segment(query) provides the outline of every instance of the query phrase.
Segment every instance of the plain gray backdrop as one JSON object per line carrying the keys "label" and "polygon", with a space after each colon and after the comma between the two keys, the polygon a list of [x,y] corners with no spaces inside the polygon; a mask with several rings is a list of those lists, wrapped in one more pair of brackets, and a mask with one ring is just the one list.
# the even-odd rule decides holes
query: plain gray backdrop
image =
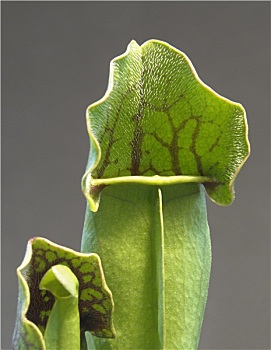
{"label": "plain gray backdrop", "polygon": [[151,38],[166,41],[188,54],[202,80],[223,96],[243,104],[246,109],[249,123],[252,154],[237,178],[235,203],[229,207],[219,207],[207,200],[213,250],[213,263],[209,294],[199,349],[270,349],[269,331],[270,327],[270,227],[269,223],[270,209],[270,145],[269,141],[270,97],[270,2],[59,2],[2,2],[2,230],[2,349],[10,349],[16,311],[17,293],[16,269],[23,259],[28,239],[34,236],[44,236],[60,244],[79,250],[85,209],[85,200],[81,192],[80,183],[88,157],[89,143],[85,123],[85,111],[88,105],[102,97],[107,87],[110,60],[125,51],[130,40],[134,39],[140,44]]}

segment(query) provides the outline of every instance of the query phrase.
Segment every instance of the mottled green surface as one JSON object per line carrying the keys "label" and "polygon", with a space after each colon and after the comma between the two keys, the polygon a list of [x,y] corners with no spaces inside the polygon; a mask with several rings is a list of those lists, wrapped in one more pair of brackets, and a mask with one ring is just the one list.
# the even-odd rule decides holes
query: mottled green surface
{"label": "mottled green surface", "polygon": [[90,138],[90,152],[86,172],[82,181],[82,187],[88,203],[82,241],[82,252],[94,251],[100,255],[115,301],[114,321],[116,328],[116,339],[97,339],[88,335],[88,349],[141,350],[145,349],[178,350],[193,350],[197,348],[208,290],[211,262],[211,246],[205,206],[204,187],[212,200],[221,205],[229,205],[234,197],[233,184],[236,176],[249,154],[246,117],[243,107],[218,95],[200,80],[187,56],[166,43],[152,39],[140,46],[132,40],[126,52],[111,62],[109,86],[104,97],[87,109],[87,125]]}
{"label": "mottled green surface", "polygon": [[214,201],[222,205],[230,204],[234,198],[233,185],[235,177],[248,155],[249,149],[245,111],[241,105],[221,97],[201,82],[187,56],[166,43],[152,40],[140,46],[133,40],[129,46],[126,53],[112,61],[109,88],[104,98],[89,107],[87,113],[88,130],[90,135],[91,148],[87,172],[83,180],[83,188],[92,209],[97,210],[98,195],[102,187],[91,185],[91,176],[95,179],[105,179],[123,176],[170,176],[174,175],[203,176],[210,178],[211,182],[206,185],[207,192]]}
{"label": "mottled green surface", "polygon": [[14,349],[45,349],[43,336],[47,322],[54,304],[54,296],[48,291],[39,289],[40,282],[47,271],[53,266],[60,264],[68,267],[75,275],[79,282],[79,304],[81,341],[83,347],[84,339],[84,332],[88,331],[99,337],[115,337],[112,321],[113,301],[111,293],[106,284],[104,277],[100,259],[96,254],[83,254],[55,244],[43,238],[34,238],[29,241],[24,260],[21,265],[17,270],[19,286],[18,306],[16,324],[13,339]]}

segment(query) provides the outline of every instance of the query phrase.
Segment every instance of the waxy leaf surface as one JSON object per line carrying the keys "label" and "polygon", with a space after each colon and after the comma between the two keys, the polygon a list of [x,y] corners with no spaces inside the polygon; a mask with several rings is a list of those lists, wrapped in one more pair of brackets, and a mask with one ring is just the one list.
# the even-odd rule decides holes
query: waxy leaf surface
{"label": "waxy leaf surface", "polygon": [[122,350],[126,349],[155,350],[192,350],[197,349],[207,296],[211,263],[211,250],[209,229],[207,222],[204,190],[201,184],[181,184],[161,187],[149,186],[134,184],[107,186],[102,192],[100,206],[97,212],[87,210],[82,241],[82,250],[86,252],[91,250],[97,252],[103,261],[103,267],[114,298],[115,305],[114,314],[114,323],[116,330],[116,339],[107,339],[89,337],[89,350]]}

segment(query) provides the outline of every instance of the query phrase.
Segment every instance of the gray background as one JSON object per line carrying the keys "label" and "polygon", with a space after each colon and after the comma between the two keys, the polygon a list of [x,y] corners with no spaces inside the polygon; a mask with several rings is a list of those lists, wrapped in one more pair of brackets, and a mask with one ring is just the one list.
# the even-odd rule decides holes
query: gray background
{"label": "gray background", "polygon": [[209,296],[199,349],[270,349],[269,330],[270,303],[269,296],[270,245],[269,240],[269,184],[270,146],[269,142],[270,98],[270,2],[260,2],[2,2],[2,170],[2,349],[11,349],[11,338],[15,318],[17,291],[16,267],[22,262],[28,238],[35,236],[44,236],[60,244],[79,250],[86,203],[80,188],[80,182],[86,164],[89,146],[85,123],[85,109],[91,103],[102,97],[107,87],[110,60],[125,51],[130,40],[134,39],[141,43],[151,38],[167,41],[187,54],[191,59],[202,80],[223,96],[242,103],[246,108],[249,122],[252,154],[236,180],[236,199],[233,205],[225,208],[219,207],[207,200],[213,248],[213,264]]}

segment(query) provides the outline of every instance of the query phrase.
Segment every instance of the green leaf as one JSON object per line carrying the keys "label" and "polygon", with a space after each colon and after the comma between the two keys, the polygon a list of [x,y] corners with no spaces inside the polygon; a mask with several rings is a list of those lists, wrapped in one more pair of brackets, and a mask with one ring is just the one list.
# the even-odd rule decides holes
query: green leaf
{"label": "green leaf", "polygon": [[56,299],[47,322],[44,337],[46,348],[47,349],[61,350],[66,349],[80,350],[80,318],[78,306],[78,295],[79,283],[76,277],[68,267],[63,265],[55,265],[45,273],[40,283],[40,289],[49,291],[54,295]]}
{"label": "green leaf", "polygon": [[[114,337],[115,333],[112,321],[113,303],[112,295],[106,284],[100,259],[97,254],[82,254],[65,247],[60,246],[43,238],[35,237],[28,242],[27,248],[24,260],[17,270],[19,289],[17,315],[16,323],[13,338],[14,349],[46,350],[44,338],[44,333],[53,308],[55,303],[55,298],[53,294],[58,298],[64,296],[65,294],[76,297],[76,283],[70,284],[70,272],[74,274],[79,283],[78,298],[78,305],[80,317],[80,326],[81,348],[85,348],[85,332],[88,331],[94,335],[100,337]],[[39,287],[42,280],[41,286],[52,291],[40,290]],[[74,333],[74,329],[69,329],[70,335],[66,334],[67,338]],[[69,269],[68,275],[65,266]]]}
{"label": "green leaf", "polygon": [[130,43],[126,53],[113,60],[111,66],[108,91],[103,98],[89,107],[87,113],[87,124],[91,142],[90,155],[86,173],[81,184],[92,210],[98,210],[100,192],[106,185],[115,183],[117,177],[122,177],[121,182],[131,181],[145,183],[147,177],[157,176],[151,180],[154,185],[161,181],[165,184],[172,183],[171,176],[179,176],[179,182],[183,181],[182,176],[196,177],[195,182],[203,182],[212,200],[222,205],[229,205],[233,199],[233,184],[236,176],[249,154],[249,145],[247,137],[247,126],[244,108],[239,104],[228,100],[218,95],[200,80],[187,56],[178,50],[163,42],[155,40],[149,40],[140,47],[134,40]]}
{"label": "green leaf", "polygon": [[92,249],[99,253],[115,301],[114,320],[117,335],[115,339],[89,339],[90,349],[102,350],[107,349],[121,350],[126,349],[144,349],[191,350],[197,348],[207,295],[211,262],[211,248],[206,213],[204,193],[202,186],[198,184],[184,184],[171,186],[157,187],[134,184],[124,185],[109,186],[103,190],[99,210],[95,213],[88,210],[86,216],[82,244],[82,250],[86,252]]}
{"label": "green leaf", "polygon": [[90,138],[90,152],[86,172],[82,180],[82,188],[88,202],[82,240],[82,252],[94,251],[100,255],[115,301],[114,323],[117,335],[115,339],[98,339],[91,336],[86,337],[89,349],[106,350],[141,349],[190,350],[197,349],[207,296],[211,264],[211,246],[206,214],[204,187],[212,200],[221,205],[230,205],[234,196],[233,184],[236,176],[249,154],[248,132],[244,107],[218,95],[200,80],[186,55],[166,43],[151,39],[141,46],[132,40],[126,52],[111,62],[108,90],[103,98],[89,107],[87,111],[87,125]]}

